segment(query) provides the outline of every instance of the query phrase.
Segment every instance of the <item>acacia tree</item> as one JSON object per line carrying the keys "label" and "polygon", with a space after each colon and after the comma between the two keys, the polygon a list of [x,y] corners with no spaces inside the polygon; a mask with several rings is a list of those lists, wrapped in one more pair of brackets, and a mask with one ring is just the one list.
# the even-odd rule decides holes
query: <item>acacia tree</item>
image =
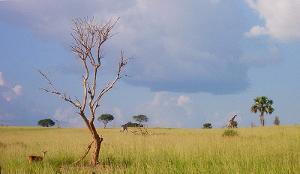
{"label": "acacia tree", "polygon": [[114,116],[110,114],[102,114],[102,115],[98,117],[98,121],[102,121],[104,125],[104,127],[105,129],[107,125],[110,121],[114,120]]}
{"label": "acacia tree", "polygon": [[38,125],[42,126],[43,127],[51,127],[55,125],[55,122],[51,119],[43,119],[38,121]]}
{"label": "acacia tree", "polygon": [[263,126],[265,125],[265,121],[264,116],[266,114],[272,114],[274,110],[273,106],[271,105],[273,105],[273,101],[270,99],[269,99],[265,96],[259,96],[261,97],[257,97],[254,99],[254,103],[251,107],[251,112],[255,113],[260,112],[260,117],[259,115],[261,124]]}
{"label": "acacia tree", "polygon": [[145,115],[135,115],[137,116],[133,116],[133,119],[141,124],[141,123],[146,122],[148,122],[148,117]]}
{"label": "acacia tree", "polygon": [[42,76],[48,83],[48,88],[41,88],[46,92],[56,95],[76,108],[78,112],[77,112],[87,127],[91,135],[92,139],[85,152],[81,158],[74,163],[77,163],[84,159],[93,145],[94,148],[92,155],[91,164],[95,165],[99,164],[99,156],[101,145],[103,138],[100,136],[95,127],[94,122],[98,108],[99,108],[102,97],[113,88],[117,81],[121,79],[128,59],[124,57],[122,50],[121,53],[115,78],[111,81],[101,88],[97,86],[97,78],[99,74],[99,70],[102,69],[103,51],[103,47],[108,40],[112,37],[112,31],[118,20],[110,20],[104,24],[100,24],[95,21],[94,18],[78,18],[73,21],[73,31],[71,34],[73,41],[71,46],[72,52],[80,59],[78,59],[81,63],[83,68],[82,83],[83,90],[82,99],[80,100],[76,97],[72,97],[57,89],[50,79],[43,72],[39,71]]}

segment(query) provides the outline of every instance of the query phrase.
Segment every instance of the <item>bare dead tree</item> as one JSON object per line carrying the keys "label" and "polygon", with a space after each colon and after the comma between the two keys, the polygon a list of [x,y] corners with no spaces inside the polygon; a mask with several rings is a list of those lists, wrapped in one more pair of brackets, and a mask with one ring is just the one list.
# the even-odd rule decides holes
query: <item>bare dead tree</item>
{"label": "bare dead tree", "polygon": [[91,164],[95,165],[99,164],[99,155],[103,138],[100,136],[95,127],[94,122],[97,110],[99,108],[102,97],[113,88],[116,83],[123,77],[123,72],[128,60],[121,51],[120,59],[115,78],[104,86],[102,89],[97,86],[97,79],[99,71],[102,67],[103,53],[103,46],[113,35],[112,30],[119,19],[109,21],[102,25],[95,22],[94,18],[81,18],[73,20],[73,31],[71,34],[73,41],[71,47],[72,51],[79,59],[82,65],[84,72],[82,77],[83,95],[82,99],[80,100],[76,97],[73,98],[57,89],[53,83],[44,72],[39,71],[42,76],[48,83],[48,88],[42,88],[45,92],[53,94],[59,97],[71,105],[79,111],[77,112],[84,122],[88,129],[92,137],[92,142],[88,145],[87,149],[81,158],[74,163],[78,163],[86,157],[93,145],[94,149],[92,155]]}

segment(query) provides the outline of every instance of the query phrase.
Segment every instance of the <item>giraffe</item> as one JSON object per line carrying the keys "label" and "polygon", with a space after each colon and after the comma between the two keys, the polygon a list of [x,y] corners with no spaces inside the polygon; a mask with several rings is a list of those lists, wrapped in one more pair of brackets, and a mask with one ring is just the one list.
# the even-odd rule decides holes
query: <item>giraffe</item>
{"label": "giraffe", "polygon": [[237,115],[234,115],[229,121],[227,125],[227,128],[237,128],[237,124],[238,124],[236,120],[235,122],[235,117],[236,119]]}

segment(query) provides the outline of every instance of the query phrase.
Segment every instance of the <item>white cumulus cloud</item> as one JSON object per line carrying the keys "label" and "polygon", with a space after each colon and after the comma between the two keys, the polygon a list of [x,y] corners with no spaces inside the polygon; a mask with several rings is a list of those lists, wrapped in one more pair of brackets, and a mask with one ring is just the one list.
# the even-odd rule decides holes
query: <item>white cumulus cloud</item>
{"label": "white cumulus cloud", "polygon": [[2,72],[0,72],[0,87],[5,85],[5,80]]}
{"label": "white cumulus cloud", "polygon": [[249,32],[246,33],[246,36],[250,37],[254,37],[262,35],[265,35],[269,33],[267,32],[266,28],[259,26],[255,26],[251,28]]}
{"label": "white cumulus cloud", "polygon": [[192,108],[188,105],[192,102],[191,101],[190,97],[183,95],[182,95],[178,97],[177,102],[177,106],[181,107],[185,110],[187,115],[190,116],[192,113]]}
{"label": "white cumulus cloud", "polygon": [[258,13],[260,17],[264,20],[264,25],[259,25],[253,26],[248,33],[246,33],[247,36],[251,36],[268,35],[274,38],[282,41],[299,40],[300,38],[300,20],[299,22],[300,16],[300,0],[247,0],[248,5]]}
{"label": "white cumulus cloud", "polygon": [[21,95],[22,93],[22,86],[20,85],[15,85],[12,89],[15,94],[17,95]]}
{"label": "white cumulus cloud", "polygon": [[1,71],[0,73],[0,97],[1,97],[6,100],[4,101],[10,102],[14,99],[18,97],[18,96],[22,94],[22,86],[18,84],[18,85],[13,86],[9,83],[11,82],[6,82],[5,77],[4,79],[4,75]]}
{"label": "white cumulus cloud", "polygon": [[182,95],[178,97],[177,101],[177,105],[179,106],[183,106],[190,102],[190,98],[188,96]]}
{"label": "white cumulus cloud", "polygon": [[177,97],[178,96],[173,96],[170,94],[166,92],[156,92],[151,100],[140,106],[139,111],[139,112],[144,113],[149,116],[150,120],[150,124],[153,126],[172,127],[181,127],[184,125],[189,124],[189,123],[192,118],[192,109],[190,105],[191,99],[187,96],[182,95]]}
{"label": "white cumulus cloud", "polygon": [[81,118],[74,110],[73,108],[57,108],[55,111],[53,118],[59,121],[59,123],[65,126],[76,127],[80,127],[85,126],[82,119]]}

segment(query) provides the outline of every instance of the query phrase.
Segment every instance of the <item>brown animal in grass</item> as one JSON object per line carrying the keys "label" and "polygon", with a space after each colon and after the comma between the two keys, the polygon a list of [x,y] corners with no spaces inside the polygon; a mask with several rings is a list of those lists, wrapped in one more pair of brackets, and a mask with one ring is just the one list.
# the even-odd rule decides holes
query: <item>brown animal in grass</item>
{"label": "brown animal in grass", "polygon": [[28,159],[29,163],[41,161],[44,159],[47,152],[48,151],[43,151],[42,153],[44,154],[42,156],[38,156],[32,155],[28,156]]}

